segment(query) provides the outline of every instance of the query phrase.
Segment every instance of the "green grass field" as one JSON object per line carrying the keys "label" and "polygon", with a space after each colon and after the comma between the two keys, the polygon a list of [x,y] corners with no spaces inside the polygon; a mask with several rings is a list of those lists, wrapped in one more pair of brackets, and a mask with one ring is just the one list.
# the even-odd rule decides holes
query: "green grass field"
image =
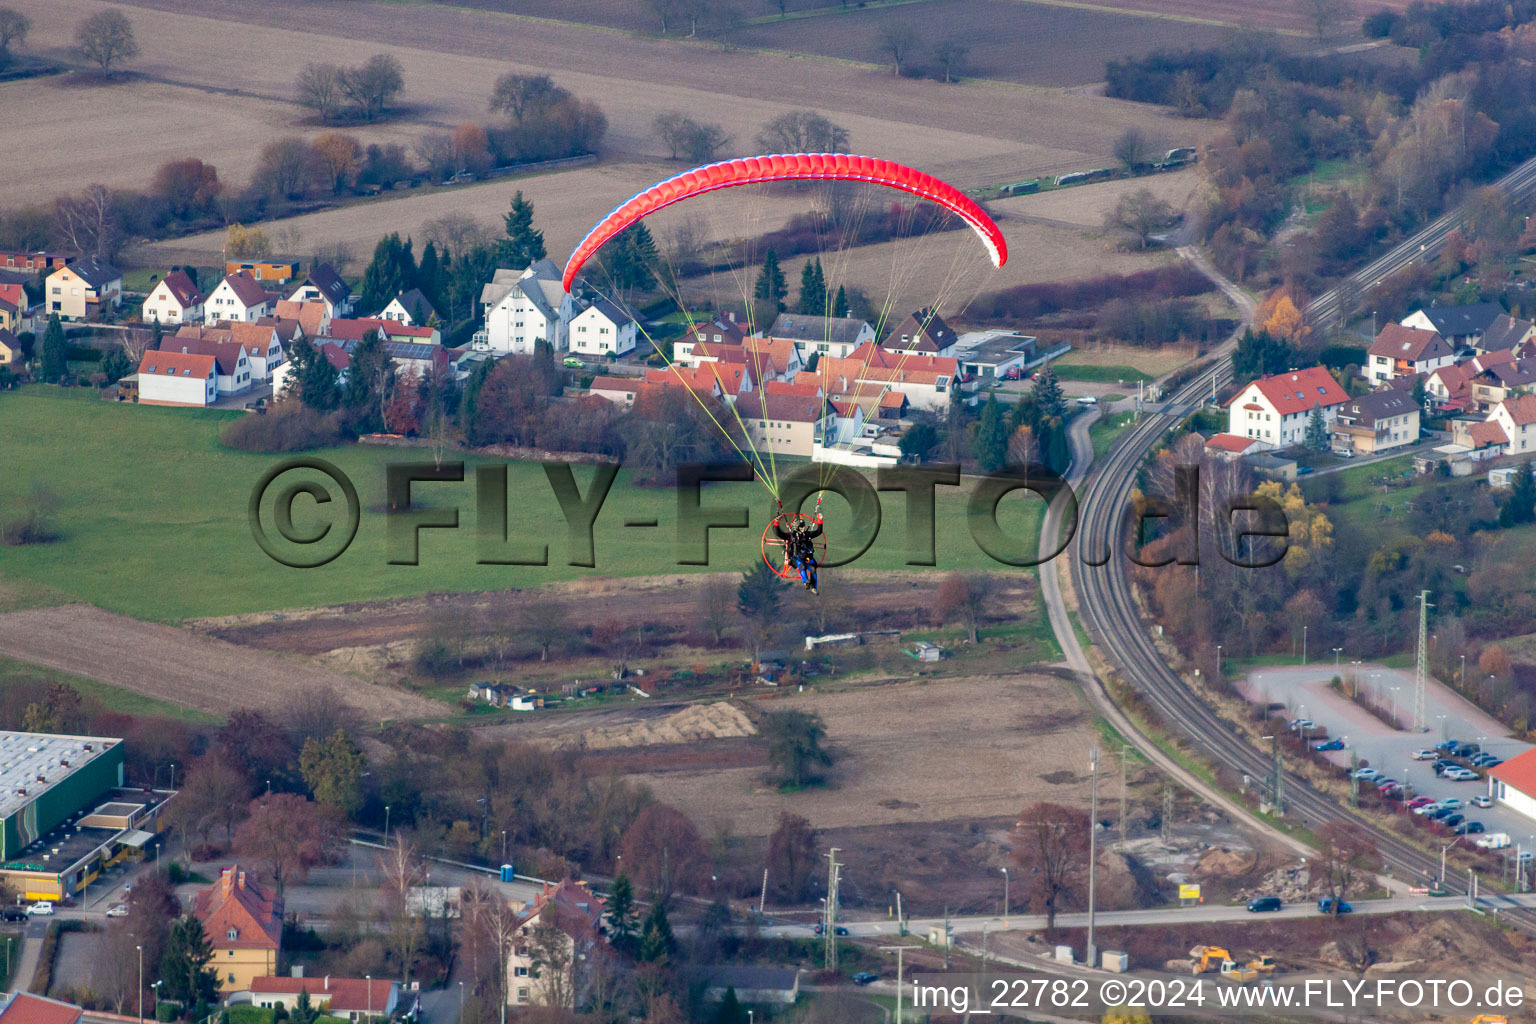
{"label": "green grass field", "polygon": [[[362,508],[361,525],[351,547],[332,563],[316,569],[292,569],[268,559],[253,539],[246,506],[261,475],[287,457],[233,452],[218,444],[219,429],[238,413],[122,405],[98,401],[86,392],[37,387],[0,396],[0,435],[7,438],[6,472],[0,475],[0,515],[12,514],[37,482],[58,497],[58,543],[0,549],[0,599],[13,586],[35,603],[51,592],[143,618],[163,621],[419,595],[432,592],[494,590],[583,577],[740,569],[759,557],[759,538],[771,514],[769,494],[757,484],[706,484],[704,506],[749,508],[750,528],[711,531],[709,567],[677,565],[677,491],[635,487],[622,472],[595,522],[596,568],[570,567],[567,527],[542,467],[533,463],[509,464],[509,530],[514,539],[548,543],[550,566],[477,565],[474,465],[503,465],[502,460],[472,459],[464,482],[416,485],[417,503],[440,508],[458,505],[461,528],[420,532],[420,565],[391,565],[383,506],[386,462],[431,462],[427,451],[345,446],[309,454],[331,461],[355,483]],[[938,488],[937,569],[1006,569],[980,551],[963,525],[969,482],[959,488]],[[882,496],[883,519],[874,545],[852,565],[859,569],[904,569],[906,524],[904,495]],[[1032,552],[1038,533],[1039,499],[1014,493],[1001,502],[998,523]],[[830,495],[823,507],[829,524],[830,560],[845,552],[852,532],[846,502]],[[294,527],[302,532],[320,528],[322,507],[302,496],[295,502]],[[576,467],[575,478],[585,494],[593,470]],[[656,519],[657,528],[625,527],[633,519]],[[271,530],[270,504],[263,516]]]}
{"label": "green grass field", "polygon": [[1075,364],[1065,364],[1058,362],[1052,366],[1059,380],[1067,381],[1109,383],[1125,382],[1131,384],[1141,379],[1148,378],[1147,374],[1131,366]]}
{"label": "green grass field", "polygon": [[68,673],[0,656],[0,691],[25,683],[62,683],[71,687],[88,700],[99,703],[105,710],[142,717],[169,718],[193,724],[222,724],[222,719],[209,714],[145,696],[131,691]]}
{"label": "green grass field", "polygon": [[1095,463],[1103,458],[1116,439],[1135,422],[1135,414],[1131,412],[1112,413],[1092,424],[1089,429],[1090,437],[1093,448]]}

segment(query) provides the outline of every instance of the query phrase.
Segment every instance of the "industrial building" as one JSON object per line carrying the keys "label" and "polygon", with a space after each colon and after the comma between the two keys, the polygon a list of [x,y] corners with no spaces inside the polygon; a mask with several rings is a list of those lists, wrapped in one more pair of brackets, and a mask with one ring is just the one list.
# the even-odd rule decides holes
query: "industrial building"
{"label": "industrial building", "polygon": [[170,793],[123,789],[124,748],[122,739],[0,731],[0,877],[24,900],[63,900],[87,887],[108,864],[141,855],[158,830],[159,811]]}

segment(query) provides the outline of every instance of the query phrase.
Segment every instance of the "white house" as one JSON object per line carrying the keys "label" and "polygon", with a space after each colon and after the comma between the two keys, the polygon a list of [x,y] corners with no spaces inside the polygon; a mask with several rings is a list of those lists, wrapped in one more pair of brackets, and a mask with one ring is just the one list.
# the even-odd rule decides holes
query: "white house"
{"label": "white house", "polygon": [[[597,950],[604,942],[601,927],[606,901],[588,889],[586,883],[565,879],[557,885],[546,884],[540,893],[519,916],[507,965],[507,993],[509,1005],[517,1006],[562,1004],[566,1009],[578,1002]],[[566,976],[557,981],[539,969],[535,960],[534,933],[542,922],[552,923],[560,932],[566,949]]]}
{"label": "white house", "polygon": [[217,379],[215,357],[208,355],[149,350],[142,358],[137,372],[139,403],[152,405],[205,406],[213,404],[217,396]]}
{"label": "white house", "polygon": [[894,353],[871,344],[871,348],[856,349],[845,359],[825,358],[818,364],[816,375],[825,385],[828,396],[834,398],[850,395],[859,396],[890,391],[902,394],[912,408],[936,412],[947,410],[951,402],[959,362],[953,357]]}
{"label": "white house", "polygon": [[934,308],[923,308],[911,314],[903,321],[895,326],[881,344],[885,350],[895,353],[911,353],[945,357],[953,355],[958,337]]}
{"label": "white house", "polygon": [[384,979],[343,978],[327,975],[322,978],[311,977],[265,976],[253,978],[249,992],[251,1005],[266,1008],[281,1007],[291,1013],[297,1005],[301,992],[307,992],[312,1007],[331,1016],[354,1022],[376,1018],[390,1020],[399,1003],[399,983]]}
{"label": "white house", "polygon": [[205,297],[184,271],[177,270],[169,273],[154,286],[143,304],[141,318],[145,323],[180,324],[202,320]]}
{"label": "white house", "polygon": [[435,309],[420,289],[412,288],[396,295],[378,315],[378,319],[390,320],[410,326],[424,326],[438,316]]}
{"label": "white house", "polygon": [[320,302],[325,306],[327,317],[349,317],[353,309],[353,302],[350,288],[329,263],[325,263],[312,268],[309,273],[287,296],[287,301],[304,302]]}
{"label": "white house", "polygon": [[1536,821],[1536,748],[1532,748],[1488,770],[1490,794],[1499,805],[1505,806],[1532,821]]}
{"label": "white house", "polygon": [[241,345],[246,349],[250,363],[253,382],[264,383],[270,380],[275,370],[286,359],[284,349],[275,326],[269,323],[233,323],[229,325],[230,340]]}
{"label": "white house", "polygon": [[610,356],[621,356],[635,350],[637,340],[638,328],[636,318],[622,307],[606,298],[599,298],[571,320],[568,335],[571,353],[597,357]]}
{"label": "white house", "polygon": [[206,355],[214,358],[217,373],[216,384],[218,395],[228,395],[243,393],[253,386],[253,373],[249,355],[244,346],[236,342],[211,338],[178,337],[162,339],[162,354],[166,352],[186,354]]}
{"label": "white house", "polygon": [[492,281],[482,287],[481,304],[486,326],[474,336],[473,347],[501,354],[512,353],[527,354],[533,352],[536,342],[545,341],[556,351],[567,349],[567,328],[574,315],[574,299],[562,289],[560,269],[550,260],[542,259],[523,271],[496,269]]}
{"label": "white house", "polygon": [[1270,447],[1283,448],[1303,443],[1313,408],[1321,408],[1324,422],[1331,431],[1338,407],[1348,400],[1348,396],[1329,372],[1321,365],[1251,381],[1228,401],[1229,425],[1227,433],[1257,439]]}
{"label": "white house", "polygon": [[1421,308],[1399,321],[1402,326],[1437,332],[1455,351],[1469,347],[1481,350],[1484,334],[1504,311],[1498,303],[1480,303],[1466,306],[1433,306]]}
{"label": "white house", "polygon": [[100,314],[102,305],[115,309],[121,302],[122,280],[121,270],[105,262],[89,256],[66,266],[62,266],[48,275],[46,282],[47,293],[45,297],[48,313],[58,315],[61,320],[81,320]]}
{"label": "white house", "polygon": [[1502,433],[1504,453],[1512,455],[1536,451],[1536,395],[1522,394],[1504,400],[1494,407],[1485,422],[1496,425]]}
{"label": "white house", "polygon": [[209,321],[227,321],[254,322],[262,317],[273,314],[275,298],[266,292],[254,276],[246,269],[237,273],[227,276],[211,291],[204,304],[204,318]]}
{"label": "white house", "polygon": [[766,332],[766,337],[792,340],[798,345],[802,359],[807,361],[814,352],[824,357],[845,358],[860,346],[875,339],[874,327],[864,320],[845,317],[826,317],[792,313],[780,313]]}
{"label": "white house", "polygon": [[1455,362],[1455,352],[1438,332],[1390,323],[1384,326],[1369,349],[1365,375],[1374,388],[1397,377],[1431,373]]}

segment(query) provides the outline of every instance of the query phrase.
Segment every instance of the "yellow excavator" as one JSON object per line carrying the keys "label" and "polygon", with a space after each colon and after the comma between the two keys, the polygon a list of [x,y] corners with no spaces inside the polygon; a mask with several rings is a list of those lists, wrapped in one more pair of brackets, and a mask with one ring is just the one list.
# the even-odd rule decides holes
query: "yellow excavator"
{"label": "yellow excavator", "polygon": [[1504,1015],[1494,1014],[1480,1014],[1472,1019],[1471,1024],[1508,1024],[1507,1019]]}
{"label": "yellow excavator", "polygon": [[1198,974],[1207,972],[1214,965],[1218,967],[1224,964],[1233,962],[1230,952],[1226,948],[1204,945],[1197,945],[1190,950],[1189,955],[1195,962],[1192,973]]}
{"label": "yellow excavator", "polygon": [[1240,966],[1226,948],[1204,945],[1198,945],[1190,950],[1190,957],[1194,959],[1193,974],[1206,973],[1214,965],[1218,967],[1223,978],[1244,984],[1257,980],[1261,974],[1272,974],[1277,968],[1272,956],[1263,955]]}

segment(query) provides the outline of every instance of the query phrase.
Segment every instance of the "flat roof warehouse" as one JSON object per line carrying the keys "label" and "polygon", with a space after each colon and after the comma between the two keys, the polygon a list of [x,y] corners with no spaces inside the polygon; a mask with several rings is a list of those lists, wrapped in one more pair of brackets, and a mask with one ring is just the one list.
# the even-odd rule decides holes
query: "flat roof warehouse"
{"label": "flat roof warehouse", "polygon": [[119,738],[0,731],[0,876],[27,899],[67,899],[94,880],[106,866],[140,855],[158,831],[159,811],[171,794],[140,790],[123,790],[124,744]]}

